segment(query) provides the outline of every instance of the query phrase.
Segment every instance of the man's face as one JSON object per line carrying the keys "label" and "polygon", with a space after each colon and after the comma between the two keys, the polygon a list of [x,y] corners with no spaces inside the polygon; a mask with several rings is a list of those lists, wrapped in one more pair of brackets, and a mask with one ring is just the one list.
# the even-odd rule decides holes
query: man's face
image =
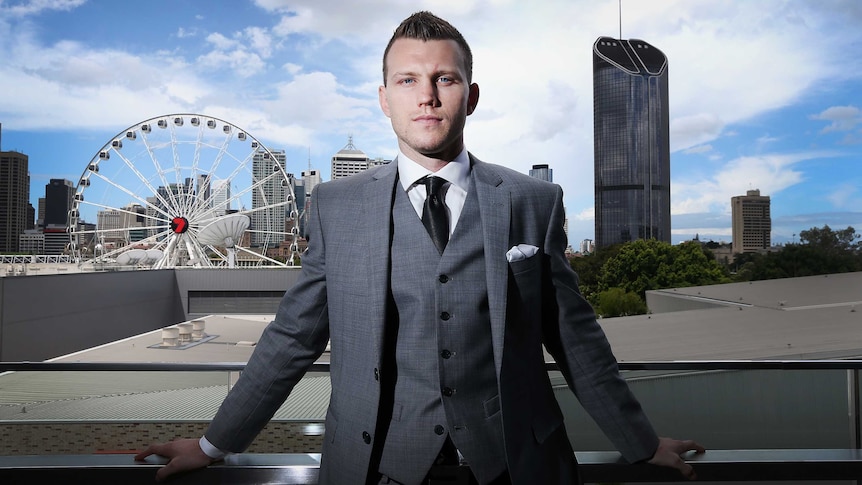
{"label": "man's face", "polygon": [[422,164],[428,159],[450,161],[463,150],[463,133],[466,117],[473,112],[478,101],[479,93],[478,86],[467,82],[463,56],[456,42],[451,40],[434,40],[425,42],[421,40],[402,38],[393,43],[386,59],[387,67],[386,85],[379,88],[379,99],[382,110],[390,119],[402,153]]}

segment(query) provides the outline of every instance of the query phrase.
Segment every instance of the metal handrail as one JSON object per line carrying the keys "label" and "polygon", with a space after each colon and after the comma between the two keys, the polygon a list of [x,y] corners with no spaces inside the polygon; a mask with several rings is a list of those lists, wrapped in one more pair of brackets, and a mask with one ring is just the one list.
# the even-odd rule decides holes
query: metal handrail
{"label": "metal handrail", "polygon": [[[651,371],[662,370],[685,371],[741,370],[862,370],[862,360],[828,359],[830,360],[751,360],[673,361],[628,361],[618,363],[621,371]],[[245,362],[180,363],[150,362],[0,362],[0,372],[15,371],[177,371],[203,372],[224,371],[236,372],[245,370]],[[330,372],[330,363],[315,363],[309,368],[309,372]],[[559,365],[555,362],[545,362],[546,370],[551,371],[559,370]]]}

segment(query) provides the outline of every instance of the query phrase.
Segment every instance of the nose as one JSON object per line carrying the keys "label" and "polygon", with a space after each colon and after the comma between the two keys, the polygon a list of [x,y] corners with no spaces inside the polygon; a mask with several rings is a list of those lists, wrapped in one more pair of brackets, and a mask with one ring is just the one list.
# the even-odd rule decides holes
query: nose
{"label": "nose", "polygon": [[435,82],[428,82],[423,84],[419,92],[418,104],[421,106],[429,105],[430,106],[436,106],[438,101],[437,87]]}

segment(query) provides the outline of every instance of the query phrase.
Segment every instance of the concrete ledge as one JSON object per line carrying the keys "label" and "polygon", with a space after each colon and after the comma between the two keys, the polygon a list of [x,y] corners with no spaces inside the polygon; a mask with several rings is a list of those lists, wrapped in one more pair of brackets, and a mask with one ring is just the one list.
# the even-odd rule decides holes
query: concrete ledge
{"label": "concrete ledge", "polygon": [[[685,458],[695,468],[699,481],[737,481],[856,480],[862,477],[862,451],[854,449],[799,449],[795,450],[713,450],[701,455],[689,455]],[[0,483],[72,483],[137,485],[154,483],[155,471],[164,463],[164,459],[152,457],[145,462],[135,462],[130,455],[78,455],[0,456]],[[223,463],[177,478],[169,483],[188,485],[220,483],[243,484],[257,484],[312,485],[317,483],[320,454],[242,454],[230,456]],[[661,482],[684,481],[675,471],[646,464],[631,465],[624,462],[616,452],[577,452],[581,473],[584,482]]]}

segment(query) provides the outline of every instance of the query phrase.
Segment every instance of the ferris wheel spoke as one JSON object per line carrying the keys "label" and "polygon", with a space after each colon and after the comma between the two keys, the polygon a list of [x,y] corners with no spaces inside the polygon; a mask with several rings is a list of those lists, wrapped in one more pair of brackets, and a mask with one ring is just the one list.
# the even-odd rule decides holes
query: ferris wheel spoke
{"label": "ferris wheel spoke", "polygon": [[[160,181],[165,189],[169,201],[164,199],[159,191],[156,191],[157,196],[166,207],[177,207],[177,202],[171,189],[170,190],[171,185],[165,176],[165,172],[162,168],[154,151],[154,146],[150,144],[147,131],[151,131],[151,128],[148,130],[141,129],[141,137],[154,168],[154,174],[158,176]],[[145,122],[142,126],[152,126],[146,123]]]}
{"label": "ferris wheel spoke", "polygon": [[[229,192],[230,186],[230,182],[236,179],[240,175],[251,160],[254,152],[246,156],[243,160],[237,160],[237,166],[229,173],[220,186],[221,192]],[[210,173],[215,173],[220,166],[226,152],[224,144],[215,157],[215,161]],[[225,208],[229,208],[233,201],[239,201],[243,195],[250,193],[253,189],[251,186],[239,194],[235,194],[224,201]],[[208,205],[216,195],[213,194],[205,200]],[[246,169],[245,171],[253,178],[251,172]]]}
{"label": "ferris wheel spoke", "polygon": [[121,159],[126,167],[137,177],[139,181],[143,183],[153,196],[157,198],[160,202],[166,206],[168,206],[168,202],[163,198],[159,191],[152,184],[148,178],[142,174],[126,156],[116,147],[112,147],[112,151]]}
{"label": "ferris wheel spoke", "polygon": [[164,219],[160,219],[154,215],[135,213],[122,208],[118,208],[114,205],[102,204],[86,200],[78,202],[80,205],[99,208],[112,211],[123,212],[132,215],[141,216],[150,219],[161,221],[170,220],[171,216],[167,213],[157,206],[152,205],[143,200],[144,204],[142,207],[152,209],[156,212],[164,216]]}
{"label": "ferris wheel spoke", "polygon": [[282,263],[276,260],[258,252],[253,251],[243,247],[237,246],[236,249],[238,252],[242,252],[247,254],[252,255],[257,258],[268,261],[268,262],[278,264],[276,265],[281,265]]}

